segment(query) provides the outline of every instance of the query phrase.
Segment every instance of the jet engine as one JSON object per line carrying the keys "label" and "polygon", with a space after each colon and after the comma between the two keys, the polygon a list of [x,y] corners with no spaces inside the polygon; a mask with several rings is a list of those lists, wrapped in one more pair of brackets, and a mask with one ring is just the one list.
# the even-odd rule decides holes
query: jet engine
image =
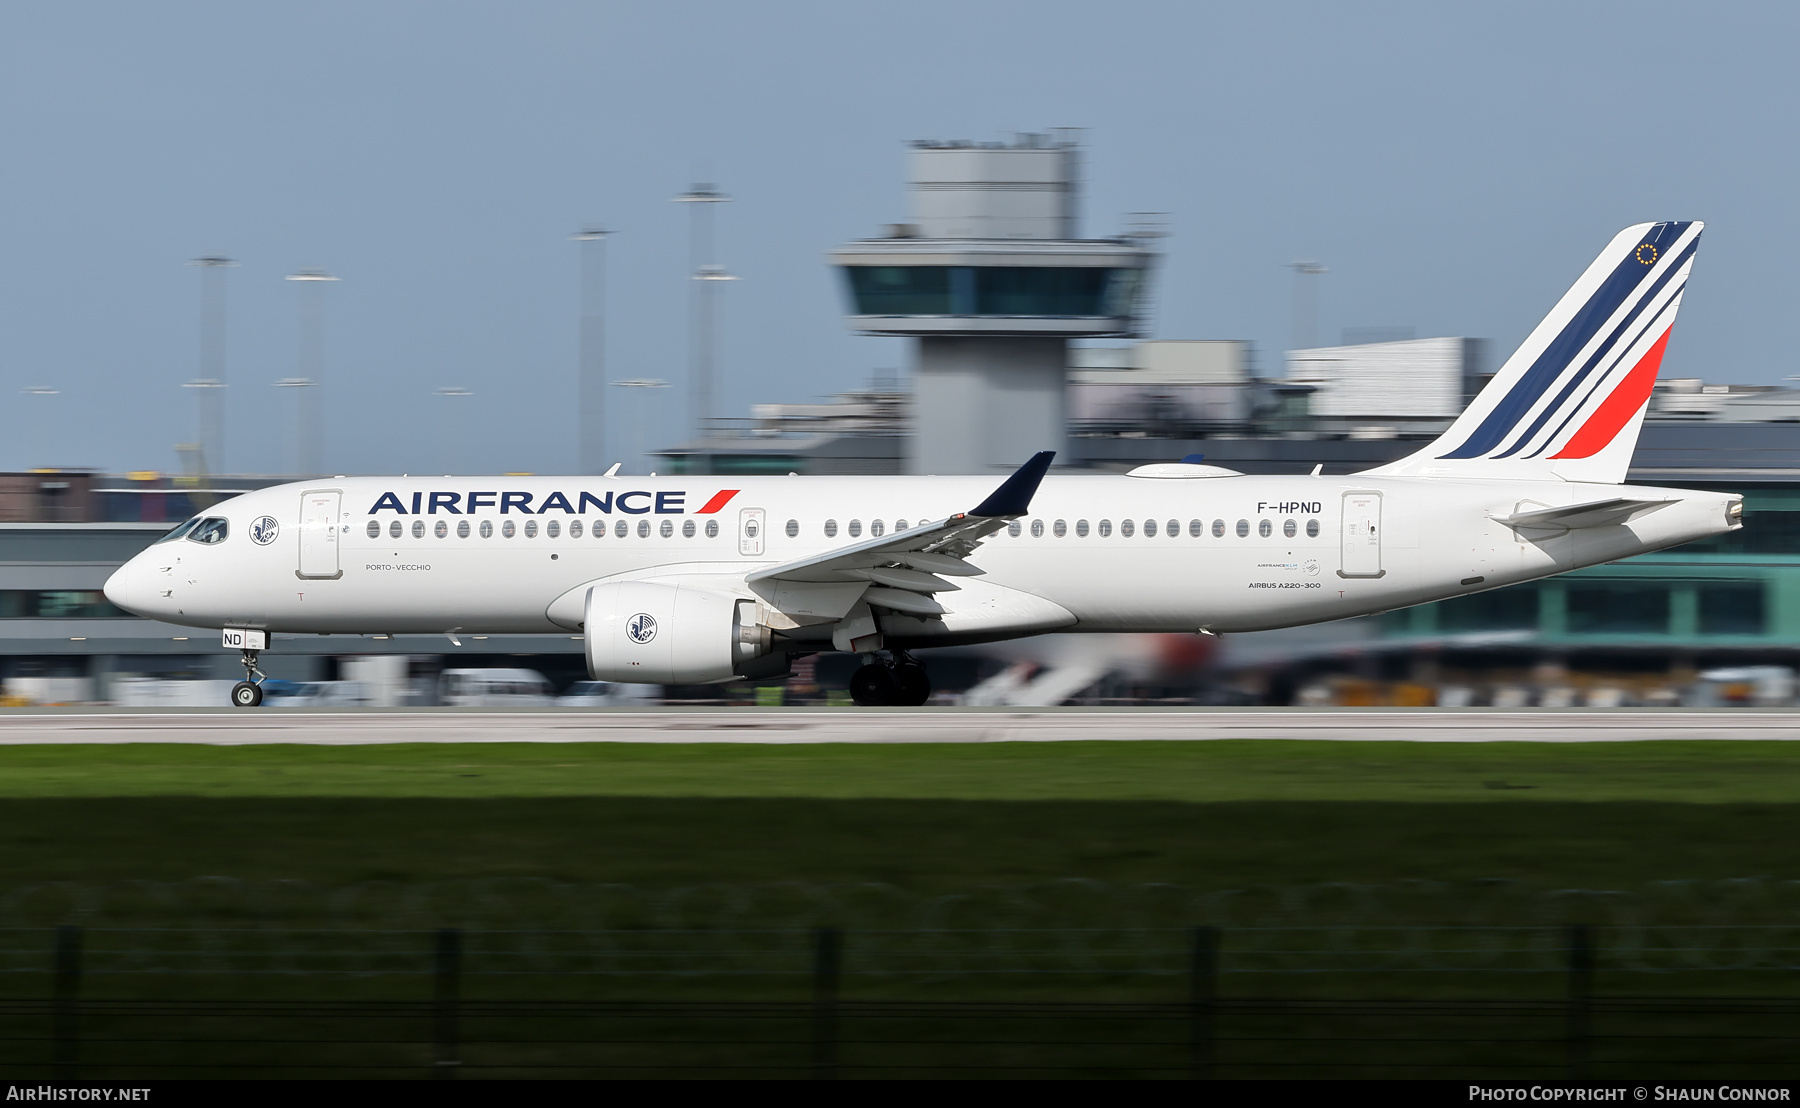
{"label": "jet engine", "polygon": [[771,630],[756,621],[757,602],[716,591],[680,584],[634,581],[596,585],[587,594],[584,628],[588,668],[592,678],[611,682],[661,684],[707,684],[731,680],[751,661],[770,652]]}

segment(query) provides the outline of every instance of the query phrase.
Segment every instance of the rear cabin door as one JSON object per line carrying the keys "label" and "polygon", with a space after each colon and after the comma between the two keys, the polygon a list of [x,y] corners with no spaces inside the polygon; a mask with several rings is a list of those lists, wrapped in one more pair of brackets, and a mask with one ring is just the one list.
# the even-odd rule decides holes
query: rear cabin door
{"label": "rear cabin door", "polygon": [[740,525],[738,543],[740,556],[762,556],[765,549],[765,510],[760,508],[745,508],[740,510]]}
{"label": "rear cabin door", "polygon": [[1342,499],[1341,548],[1340,576],[1346,578],[1380,578],[1384,573],[1381,562],[1382,527],[1381,522],[1382,495],[1373,491],[1354,491],[1344,493]]}
{"label": "rear cabin door", "polygon": [[298,577],[312,579],[333,579],[341,577],[340,555],[341,537],[344,527],[341,518],[341,492],[337,490],[310,490],[302,494],[299,565]]}

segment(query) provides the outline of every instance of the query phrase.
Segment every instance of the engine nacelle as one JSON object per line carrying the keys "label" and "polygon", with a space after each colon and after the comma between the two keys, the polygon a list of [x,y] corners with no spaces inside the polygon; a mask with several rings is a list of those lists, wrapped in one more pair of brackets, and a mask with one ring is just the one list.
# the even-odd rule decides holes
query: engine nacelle
{"label": "engine nacelle", "polygon": [[596,585],[587,594],[584,628],[589,673],[593,679],[622,683],[673,684],[707,684],[731,680],[745,664],[769,652],[771,632],[756,621],[756,603],[713,590],[678,584],[635,581]]}

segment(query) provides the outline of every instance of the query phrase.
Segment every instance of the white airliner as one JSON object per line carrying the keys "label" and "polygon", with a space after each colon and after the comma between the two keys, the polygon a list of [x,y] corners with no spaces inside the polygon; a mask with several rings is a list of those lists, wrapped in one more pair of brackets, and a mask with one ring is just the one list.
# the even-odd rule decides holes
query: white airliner
{"label": "white airliner", "polygon": [[1622,485],[1703,226],[1698,221],[1634,225],[1616,237],[1441,438],[1407,458],[1353,475],[1250,476],[1196,462],[1147,465],[1124,475],[1046,475],[1052,455],[1040,453],[998,486],[982,477],[625,477],[408,477],[338,478],[272,487],[242,495],[182,524],[116,572],[104,588],[112,603],[144,617],[217,630],[243,651],[246,679],[231,696],[242,707],[261,702],[256,662],[271,633],[580,633],[593,678],[627,683],[698,684],[784,674],[796,655],[837,650],[863,655],[851,687],[858,704],[920,704],[930,692],[925,670],[907,651],[1056,632],[1236,632],[1316,623],[1494,589],[1741,528],[1741,496]]}

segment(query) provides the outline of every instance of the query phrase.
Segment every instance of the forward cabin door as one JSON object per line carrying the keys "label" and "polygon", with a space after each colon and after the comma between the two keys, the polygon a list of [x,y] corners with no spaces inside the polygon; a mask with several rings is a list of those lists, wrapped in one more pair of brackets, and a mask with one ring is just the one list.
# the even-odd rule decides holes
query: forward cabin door
{"label": "forward cabin door", "polygon": [[743,556],[763,556],[765,548],[765,510],[760,508],[745,508],[740,510],[740,524],[738,540],[739,553]]}
{"label": "forward cabin door", "polygon": [[341,520],[341,492],[337,490],[310,490],[302,494],[298,577],[309,579],[334,579],[342,576],[340,562],[340,540],[344,527]]}
{"label": "forward cabin door", "polygon": [[1381,562],[1382,527],[1381,523],[1382,495],[1374,491],[1353,491],[1342,494],[1341,565],[1339,576],[1346,578],[1380,578],[1384,573]]}

